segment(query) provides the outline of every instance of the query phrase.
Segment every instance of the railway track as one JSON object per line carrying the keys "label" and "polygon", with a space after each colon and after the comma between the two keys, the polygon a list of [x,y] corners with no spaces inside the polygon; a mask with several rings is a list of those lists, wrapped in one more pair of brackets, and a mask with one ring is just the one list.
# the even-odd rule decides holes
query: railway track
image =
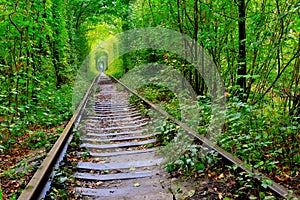
{"label": "railway track", "polygon": [[[92,158],[89,162],[78,162],[76,172],[73,176],[78,180],[75,189],[83,198],[87,196],[91,199],[121,199],[125,197],[128,199],[170,199],[170,194],[160,187],[160,182],[164,177],[164,171],[159,167],[163,159],[155,154],[155,148],[144,148],[148,145],[156,142],[155,134],[148,132],[149,119],[142,117],[138,110],[130,105],[129,100],[128,93],[123,91],[117,91],[116,86],[107,76],[101,76],[99,81],[100,93],[96,94],[96,101],[91,103],[92,108],[90,113],[83,118],[81,132],[84,132],[81,147],[87,149]],[[79,152],[80,155],[85,152]],[[91,188],[86,186],[95,186]]]}
{"label": "railway track", "polygon": [[[141,199],[174,199],[174,195],[169,192],[167,187],[162,187],[168,176],[161,165],[163,158],[155,153],[157,149],[153,145],[156,141],[155,137],[156,133],[150,130],[149,127],[152,123],[151,119],[142,116],[138,109],[129,103],[129,93],[122,90],[119,91],[116,86],[115,81],[105,75],[101,75],[100,79],[95,79],[66,128],[39,168],[36,173],[19,198],[20,200],[39,199],[43,197],[49,189],[51,181],[45,184],[49,177],[55,164],[62,160],[68,161],[64,168],[72,168],[74,174],[70,176],[76,180],[76,184],[72,184],[70,191],[74,191],[77,199],[130,199],[134,200]],[[163,116],[174,122],[184,129],[201,143],[218,152],[222,157],[246,172],[254,175],[255,178],[259,180],[267,178],[246,167],[242,161],[216,146],[208,140],[189,129],[189,128],[166,113],[161,111],[149,102],[123,85],[125,89],[141,98],[149,105]],[[74,124],[76,124],[82,143],[73,154],[73,158],[64,155],[72,138],[72,132]],[[273,182],[267,187],[279,196],[285,196],[289,193],[286,189]],[[92,94],[93,88],[95,85],[100,88],[100,92]],[[94,95],[96,98],[88,98]]]}
{"label": "railway track", "polygon": [[[75,191],[78,199],[121,199],[126,197],[126,199],[172,199],[172,195],[167,190],[162,188],[160,183],[165,178],[166,174],[159,164],[164,160],[155,153],[156,148],[146,148],[156,142],[155,133],[148,131],[148,127],[151,122],[149,118],[142,117],[140,112],[133,106],[129,102],[129,94],[125,91],[118,91],[115,83],[108,77],[102,74],[97,84],[101,92],[94,94],[95,98],[87,98],[93,96],[91,87],[81,106],[85,110],[76,112],[76,118],[71,120],[72,124],[77,121],[78,131],[81,137],[82,143],[76,155],[89,155],[88,160],[81,159],[77,160],[76,170],[72,177],[76,178],[76,185],[71,190]],[[38,171],[37,175],[29,185],[36,187],[35,191],[28,189],[23,192],[19,199],[30,199],[41,198],[50,187],[50,182],[41,196],[40,192],[41,188],[36,186],[42,185],[43,181],[38,180],[50,172],[42,172]],[[51,163],[43,161],[42,168]],[[72,168],[72,162],[68,162],[68,168]],[[65,143],[65,147],[63,152],[66,152],[67,146]],[[65,135],[65,140],[70,136]],[[53,157],[56,154],[52,153]],[[71,140],[69,137],[69,144]]]}

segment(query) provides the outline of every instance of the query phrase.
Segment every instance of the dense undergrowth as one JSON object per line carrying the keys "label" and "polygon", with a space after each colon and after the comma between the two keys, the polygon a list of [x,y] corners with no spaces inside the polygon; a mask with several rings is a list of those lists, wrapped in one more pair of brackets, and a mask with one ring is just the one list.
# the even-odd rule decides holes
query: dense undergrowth
{"label": "dense undergrowth", "polygon": [[[300,192],[298,186],[299,180],[300,154],[299,147],[299,135],[300,125],[296,118],[289,117],[287,113],[282,113],[280,109],[275,111],[267,107],[253,106],[241,101],[236,97],[227,97],[226,110],[226,117],[222,132],[217,141],[217,143],[220,147],[236,156],[248,164],[249,168],[255,169],[265,174],[276,182],[281,184],[287,188],[294,191],[298,196]],[[192,145],[192,143],[177,143],[179,137],[181,141],[183,133],[180,127],[169,121],[163,120],[157,124],[158,139],[161,144],[169,146],[176,146],[180,147],[175,154],[177,157],[168,161],[166,169],[169,172],[175,171],[190,176],[198,176],[200,172],[208,168],[210,169],[207,159],[217,159],[218,155],[203,156],[196,145]],[[177,98],[175,98],[171,91],[159,86],[150,85],[141,87],[138,91],[141,95],[155,104],[159,104],[175,118],[180,119],[180,110]],[[198,133],[201,134],[206,133],[211,117],[211,102],[208,97],[200,96],[198,103],[198,108],[200,113]],[[143,103],[134,96],[130,100],[143,108]],[[264,186],[271,183],[265,182]]]}
{"label": "dense undergrowth", "polygon": [[13,109],[9,110],[10,115],[14,115],[14,118],[6,118],[1,122],[0,133],[1,138],[0,142],[1,152],[0,156],[1,160],[0,167],[0,179],[1,187],[0,192],[4,199],[15,199],[30,180],[30,178],[33,174],[46,154],[51,148],[63,130],[66,123],[72,114],[71,97],[72,99],[72,87],[65,85],[58,89],[49,85],[47,91],[41,91],[36,95],[36,100],[22,107],[21,105],[17,112]]}
{"label": "dense undergrowth", "polygon": [[64,122],[68,120],[72,114],[71,106],[72,90],[70,86],[64,86],[59,89],[51,88],[49,87],[47,91],[41,92],[37,95],[36,100],[24,106],[22,106],[16,111],[12,109],[10,112],[11,115],[15,115],[16,117],[1,121],[1,143],[2,151],[6,152],[10,149],[19,145],[19,144],[16,140],[26,134],[32,135],[25,144],[26,144],[30,147],[35,148],[47,147],[47,142],[53,142],[55,136],[52,134],[47,134],[43,133],[43,129],[49,130],[59,126]]}

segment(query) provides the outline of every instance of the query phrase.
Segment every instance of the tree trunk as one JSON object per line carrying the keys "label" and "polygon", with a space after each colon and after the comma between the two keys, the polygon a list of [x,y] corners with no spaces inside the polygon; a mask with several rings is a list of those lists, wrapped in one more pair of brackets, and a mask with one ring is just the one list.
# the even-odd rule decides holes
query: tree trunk
{"label": "tree trunk", "polygon": [[[242,91],[241,90],[241,94],[245,93],[246,91],[246,79],[245,75],[247,75],[246,60],[246,11],[245,0],[239,0],[238,2],[239,18],[238,25],[239,41],[239,45],[238,64],[238,70],[237,75],[243,77],[238,77],[237,81],[237,85],[239,85]],[[246,101],[246,98],[241,96],[241,100]]]}

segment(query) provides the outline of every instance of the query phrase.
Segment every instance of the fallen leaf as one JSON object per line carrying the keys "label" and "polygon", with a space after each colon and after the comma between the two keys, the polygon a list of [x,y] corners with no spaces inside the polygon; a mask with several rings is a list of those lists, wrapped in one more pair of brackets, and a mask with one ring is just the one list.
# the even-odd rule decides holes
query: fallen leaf
{"label": "fallen leaf", "polygon": [[139,184],[138,182],[134,184],[135,187],[139,187],[140,186],[140,182]]}
{"label": "fallen leaf", "polygon": [[137,169],[135,167],[131,167],[130,170],[131,171],[135,171]]}
{"label": "fallen leaf", "polygon": [[190,190],[188,193],[189,198],[190,197],[194,196],[195,192],[195,190]]}
{"label": "fallen leaf", "polygon": [[219,199],[223,199],[222,193],[219,193],[218,196]]}
{"label": "fallen leaf", "polygon": [[222,174],[220,174],[218,178],[220,179],[225,178],[225,176],[222,172]]}
{"label": "fallen leaf", "polygon": [[102,184],[104,182],[100,181],[99,181],[95,184],[98,186]]}

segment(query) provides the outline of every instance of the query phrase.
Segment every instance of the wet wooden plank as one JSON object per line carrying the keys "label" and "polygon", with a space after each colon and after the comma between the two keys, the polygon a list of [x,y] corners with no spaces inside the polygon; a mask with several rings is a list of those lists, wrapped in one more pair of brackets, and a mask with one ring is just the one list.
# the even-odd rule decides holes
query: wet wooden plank
{"label": "wet wooden plank", "polygon": [[[144,153],[153,152],[159,149],[155,148],[148,148],[150,149],[140,150],[130,150],[114,152],[110,152],[100,153],[90,152],[89,154],[93,157],[107,157],[116,156],[125,155],[140,154]],[[80,153],[80,154],[84,154],[82,153],[84,152]]]}
{"label": "wet wooden plank", "polygon": [[97,121],[100,122],[98,121],[103,122],[101,121],[105,122],[103,121],[107,122],[105,121],[110,122],[122,122],[126,121],[126,122],[128,121],[140,119],[143,117],[139,115],[139,116],[134,117],[118,118],[103,118],[90,116],[86,117],[84,117],[84,121],[85,120]]}
{"label": "wet wooden plank", "polygon": [[124,114],[120,115],[116,115],[112,116],[106,115],[94,114],[96,115],[87,115],[87,118],[92,118],[90,117],[95,118],[105,119],[106,118],[111,119],[124,118],[133,117],[140,116],[140,114],[130,114],[126,115]]}
{"label": "wet wooden plank", "polygon": [[156,141],[156,139],[149,139],[151,140],[147,140],[138,142],[126,142],[115,144],[103,144],[99,145],[95,144],[87,144],[85,143],[81,145],[81,147],[93,149],[107,149],[116,148],[133,147],[138,146],[145,145],[153,143],[157,142]]}
{"label": "wet wooden plank", "polygon": [[113,163],[106,163],[102,164],[87,162],[79,162],[77,166],[78,169],[83,169],[104,170],[123,169],[129,169],[132,167],[138,168],[141,167],[155,166],[161,164],[161,163],[163,159],[161,158],[158,159],[144,160],[132,162]]}
{"label": "wet wooden plank", "polygon": [[[127,187],[121,187],[109,188],[105,189],[105,188],[101,189],[81,188],[77,187],[76,186],[75,191],[82,194],[83,195],[88,196],[101,198],[108,197],[111,199],[113,198],[116,199],[125,199],[121,197],[131,196],[137,196],[137,199],[146,199],[137,195],[147,195],[147,199],[157,200],[157,199],[159,195],[160,196],[161,196],[158,200],[163,199],[172,199],[172,197],[171,192],[168,197],[166,194],[162,194],[161,186],[156,184],[151,184],[153,185],[148,185],[140,187],[133,187],[135,186]],[[153,194],[153,198],[149,197],[149,193]]]}
{"label": "wet wooden plank", "polygon": [[104,139],[105,138],[100,139],[92,138],[85,138],[84,137],[83,142],[87,142],[91,143],[95,142],[96,143],[104,142],[117,141],[124,141],[129,140],[144,139],[149,138],[154,136],[157,134],[148,134],[146,135],[140,135],[128,137],[119,137]]}
{"label": "wet wooden plank", "polygon": [[106,137],[115,136],[130,135],[134,135],[141,134],[147,131],[147,129],[141,129],[143,130],[133,131],[118,132],[114,133],[88,133],[87,132],[86,137]]}
{"label": "wet wooden plank", "polygon": [[92,180],[97,181],[103,181],[118,180],[131,179],[148,177],[153,176],[159,172],[158,170],[150,170],[148,171],[133,172],[127,173],[108,174],[101,175],[97,174],[81,173],[75,173],[74,177],[78,179]]}

